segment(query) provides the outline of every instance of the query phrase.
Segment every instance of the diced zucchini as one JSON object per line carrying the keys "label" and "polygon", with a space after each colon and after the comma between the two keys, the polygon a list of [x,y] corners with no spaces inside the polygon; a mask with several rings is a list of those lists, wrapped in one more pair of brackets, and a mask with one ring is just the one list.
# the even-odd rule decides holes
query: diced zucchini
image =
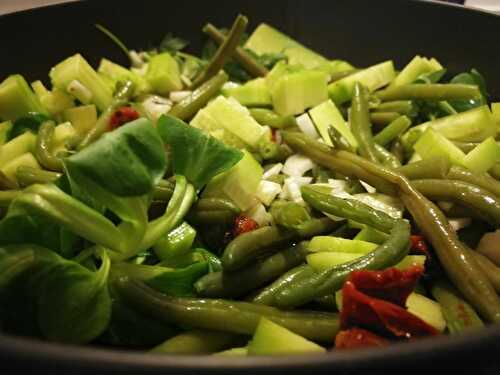
{"label": "diced zucchini", "polygon": [[382,63],[375,65],[355,73],[332,83],[328,87],[328,92],[331,99],[337,104],[341,104],[351,100],[356,81],[362,84],[371,92],[389,84],[395,77],[396,73],[395,74],[394,66],[392,61],[387,61]]}
{"label": "diced zucchini", "polygon": [[466,155],[463,160],[463,165],[473,171],[478,173],[482,173],[486,172],[494,166],[500,158],[500,148],[493,137],[490,137],[477,146]]}
{"label": "diced zucchini", "polygon": [[50,114],[55,115],[60,113],[69,108],[74,107],[74,100],[72,96],[63,91],[59,89],[55,88],[51,91],[47,90],[41,81],[34,81],[31,85],[42,105]]}
{"label": "diced zucchini", "polygon": [[30,112],[35,112],[47,114],[37,97],[31,89],[25,79],[20,75],[11,75],[0,84],[0,119],[14,121],[20,117],[24,116]]}
{"label": "diced zucchini", "polygon": [[439,157],[446,157],[453,163],[459,165],[463,165],[463,160],[465,155],[456,145],[439,133],[430,128],[428,128],[414,145],[415,151],[424,159]]}
{"label": "diced zucchini", "polygon": [[302,71],[288,74],[281,77],[271,90],[272,99],[275,111],[279,114],[284,115],[294,115],[302,113],[307,109],[323,102],[328,99],[327,82],[327,74],[317,71]]}
{"label": "diced zucchini", "polygon": [[318,131],[326,144],[331,146],[333,145],[329,135],[328,128],[332,126],[346,139],[353,148],[357,148],[358,144],[347,123],[336,106],[330,99],[310,109],[309,113]]}
{"label": "diced zucchini", "polygon": [[25,166],[38,169],[42,169],[39,164],[35,157],[31,153],[27,152],[9,161],[9,162],[2,166],[0,170],[4,173],[6,177],[12,181],[17,181],[16,173],[18,166]]}
{"label": "diced zucchini", "polygon": [[246,42],[245,47],[253,51],[259,55],[277,53],[284,53],[288,58],[289,64],[300,64],[306,68],[310,69],[326,63],[329,61],[319,54],[307,48],[293,39],[272,27],[262,22],[255,30]]}
{"label": "diced zucchini", "polygon": [[408,297],[406,303],[406,307],[409,312],[415,315],[434,328],[440,332],[444,331],[446,327],[446,323],[439,303],[424,296],[420,294],[415,293],[411,293]]}
{"label": "diced zucchini", "polygon": [[4,145],[6,143],[13,125],[11,121],[6,121],[1,123],[0,124],[0,146]]}
{"label": "diced zucchini", "polygon": [[231,98],[228,99],[221,95],[214,100],[203,110],[213,119],[213,124],[210,126],[216,129],[224,129],[231,133],[247,145],[255,149],[265,132],[265,128],[255,121],[247,109],[240,104],[235,100]]}
{"label": "diced zucchini", "polygon": [[210,197],[217,197],[228,198],[232,201],[243,211],[244,211],[257,204],[256,195],[263,173],[263,168],[253,157],[248,151],[244,150],[244,156],[236,165],[229,170],[219,175],[212,179],[203,192],[203,196]]}
{"label": "diced zucchini", "polygon": [[263,78],[257,78],[242,85],[233,87],[222,87],[222,93],[227,97],[232,97],[236,99],[239,103],[245,106],[272,106],[271,96],[268,88],[266,84],[266,80]]}
{"label": "diced zucchini", "polygon": [[65,122],[55,127],[53,142],[53,152],[56,153],[59,151],[66,149],[65,144],[67,140],[75,136],[76,132],[74,128],[70,122]]}
{"label": "diced zucchini", "polygon": [[70,108],[64,111],[64,116],[65,120],[70,122],[77,133],[81,134],[85,134],[93,128],[97,121],[97,110],[95,105],[91,104],[92,105],[87,105]]}
{"label": "diced zucchini", "polygon": [[376,244],[359,240],[352,240],[338,237],[326,236],[316,236],[311,239],[308,246],[308,250],[312,252],[337,252],[346,253],[365,254],[375,249],[378,245]]}
{"label": "diced zucchini", "polygon": [[30,132],[26,132],[12,139],[0,147],[0,168],[4,166],[12,160],[26,153],[33,151],[35,146],[36,140],[36,135]]}
{"label": "diced zucchini", "polygon": [[160,260],[164,260],[173,257],[181,255],[190,250],[193,244],[196,234],[196,230],[184,221],[181,225],[171,231],[163,238],[156,243],[153,248],[156,254]]}
{"label": "diced zucchini", "polygon": [[377,244],[381,244],[382,243],[386,240],[387,234],[384,233],[378,230],[371,227],[366,226],[359,232],[358,232],[354,239],[355,240],[370,242]]}
{"label": "diced zucchini", "polygon": [[148,65],[148,69],[146,73],[145,78],[150,85],[153,91],[161,95],[165,95],[172,91],[178,91],[182,89],[182,84],[179,67],[176,60],[168,53],[161,53],[151,58]]}
{"label": "diced zucchini", "polygon": [[390,85],[391,86],[398,86],[403,85],[410,84],[416,81],[418,77],[424,74],[442,70],[443,68],[439,62],[434,59],[430,59],[417,55],[409,62],[405,68],[401,71]]}
{"label": "diced zucchini", "polygon": [[99,75],[79,53],[63,61],[52,68],[49,75],[52,81],[53,86],[68,93],[68,88],[72,83],[77,82],[91,93],[91,102],[95,104],[101,110],[106,109],[111,103],[113,95],[113,90],[103,80]]}
{"label": "diced zucchini", "polygon": [[142,93],[150,91],[150,87],[148,81],[142,76],[126,68],[107,59],[103,58],[100,63],[98,70],[99,73],[111,79],[113,83],[113,87],[117,82],[123,82],[129,80],[133,82],[136,86],[136,91]]}
{"label": "diced zucchini", "polygon": [[283,355],[294,354],[317,353],[327,352],[324,348],[269,320],[265,318],[261,318],[253,337],[248,346],[248,355]]}

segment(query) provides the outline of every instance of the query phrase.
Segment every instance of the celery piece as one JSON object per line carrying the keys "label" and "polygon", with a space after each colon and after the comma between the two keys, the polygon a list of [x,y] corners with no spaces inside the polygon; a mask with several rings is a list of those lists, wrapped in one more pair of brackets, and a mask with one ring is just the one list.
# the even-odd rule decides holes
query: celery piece
{"label": "celery piece", "polygon": [[[306,259],[308,264],[314,269],[319,272],[333,268],[342,264],[348,263],[357,259],[358,259],[366,254],[340,252],[318,252],[307,255]],[[392,266],[401,270],[402,270],[414,265],[419,265],[423,266],[426,260],[424,255],[409,255],[404,258],[398,263]]]}
{"label": "celery piece", "polygon": [[377,244],[380,244],[384,242],[387,238],[387,234],[386,234],[366,225],[361,231],[357,233],[357,235],[352,239],[356,240],[370,242]]}
{"label": "celery piece", "polygon": [[313,342],[265,318],[261,318],[252,339],[249,343],[247,349],[249,355],[288,355],[293,354],[320,353],[327,352],[324,348]]}
{"label": "celery piece", "polygon": [[500,158],[500,148],[493,137],[490,137],[477,146],[466,155],[463,160],[463,165],[473,171],[477,173],[482,173],[486,172],[495,165]]}
{"label": "celery piece", "polygon": [[265,131],[265,128],[255,121],[247,109],[232,98],[228,99],[221,95],[211,102],[204,110],[213,120],[213,124],[212,126],[218,129],[224,129],[231,133],[236,137],[237,137],[244,143],[254,149],[256,149]]}
{"label": "celery piece", "polygon": [[36,141],[36,135],[30,132],[26,132],[12,139],[0,147],[0,168],[15,158],[20,156],[28,152],[32,152],[34,149]]}
{"label": "celery piece", "polygon": [[95,125],[97,121],[97,110],[95,105],[91,104],[89,105],[79,106],[77,107],[66,109],[63,114],[65,120],[70,122],[73,126],[75,130],[78,134],[85,134],[91,130]]}
{"label": "celery piece", "polygon": [[342,60],[333,60],[326,63],[320,65],[315,68],[315,70],[319,70],[324,72],[330,75],[342,72],[354,70],[356,68],[349,63],[349,62]]}
{"label": "celery piece", "polygon": [[142,93],[149,92],[151,88],[147,80],[142,76],[126,68],[107,59],[103,58],[100,62],[98,69],[98,73],[108,78],[113,82],[113,87],[118,82],[124,82],[128,80],[132,81],[136,86],[136,91]]}
{"label": "celery piece", "polygon": [[462,151],[449,140],[439,133],[431,128],[428,128],[422,135],[413,147],[420,157],[424,159],[428,159],[436,157],[447,157],[453,164],[463,165],[463,162],[465,155]]}
{"label": "celery piece", "polygon": [[157,242],[153,247],[155,253],[160,260],[163,260],[184,254],[191,249],[196,235],[196,230],[184,221],[181,225],[171,231],[164,237]]}
{"label": "celery piece", "polygon": [[350,253],[365,254],[373,250],[377,247],[377,244],[372,243],[358,240],[352,240],[338,237],[326,236],[317,236],[312,238],[307,247],[310,252],[335,252]]}
{"label": "celery piece", "polygon": [[442,70],[443,68],[439,62],[434,59],[430,59],[416,55],[396,77],[390,85],[391,87],[403,85],[410,84],[416,81],[418,77],[424,74],[430,73]]}
{"label": "celery piece", "polygon": [[253,206],[257,203],[256,195],[263,173],[263,168],[253,157],[248,151],[244,150],[244,156],[238,163],[229,170],[213,178],[206,187],[202,195],[205,197],[216,197],[227,198],[234,202],[243,212]]}
{"label": "celery piece", "polygon": [[281,115],[296,115],[302,113],[308,108],[312,107],[321,103],[328,99],[327,82],[327,74],[319,71],[307,71],[303,70],[297,72],[285,74],[278,79],[271,89],[271,95],[275,111]]}
{"label": "celery piece", "polygon": [[0,146],[4,145],[6,143],[13,125],[11,121],[0,122]]}
{"label": "celery piece", "polygon": [[76,136],[76,132],[73,126],[69,121],[64,123],[60,124],[55,127],[54,135],[53,139],[52,152],[56,154],[58,152],[66,149],[65,145],[68,140]]}
{"label": "celery piece", "polygon": [[39,99],[41,104],[50,114],[55,115],[60,113],[69,108],[74,107],[74,100],[72,96],[63,91],[59,89],[55,88],[51,91],[47,90],[41,81],[34,81],[31,85],[36,94]]}
{"label": "celery piece", "polygon": [[328,130],[331,125],[346,139],[353,148],[357,148],[358,144],[347,123],[336,106],[330,99],[310,109],[309,113],[319,133],[327,145],[333,146]]}
{"label": "celery piece", "polygon": [[337,104],[341,104],[351,100],[355,83],[358,82],[364,85],[371,92],[372,92],[390,83],[396,75],[392,61],[387,61],[362,70],[332,83],[328,87],[328,93],[331,99]]}
{"label": "celery piece", "polygon": [[406,301],[406,307],[409,312],[415,315],[440,332],[444,331],[446,327],[446,322],[442,312],[440,304],[437,302],[420,294],[415,293],[411,293],[408,297]]}
{"label": "celery piece", "polygon": [[255,30],[246,42],[245,47],[260,55],[265,54],[269,54],[282,53],[286,55],[290,64],[300,64],[308,69],[314,68],[320,65],[328,62],[328,60],[319,54],[307,48],[293,39],[272,27],[262,22]]}
{"label": "celery piece", "polygon": [[31,89],[25,79],[20,75],[11,75],[0,84],[0,118],[4,120],[10,120],[14,121],[30,112],[34,112],[47,114],[37,97]]}
{"label": "celery piece", "polygon": [[24,166],[33,168],[37,169],[41,169],[39,164],[35,157],[31,153],[27,152],[11,160],[7,163],[1,167],[0,171],[1,170],[9,180],[17,182],[16,171],[19,166]]}
{"label": "celery piece", "polygon": [[52,81],[53,86],[68,93],[69,86],[77,82],[83,87],[91,93],[90,101],[96,105],[100,110],[104,110],[111,104],[113,96],[113,90],[103,80],[99,75],[79,53],[63,61],[52,68],[49,75]]}
{"label": "celery piece", "polygon": [[178,91],[182,89],[182,84],[179,67],[176,60],[168,53],[162,53],[152,57],[149,62],[147,71],[145,77],[147,81],[150,85],[153,91],[161,95],[165,95],[172,91]]}
{"label": "celery piece", "polygon": [[236,99],[239,103],[245,106],[271,106],[271,96],[268,88],[266,84],[266,80],[263,78],[256,78],[244,84],[239,86],[231,87],[223,86],[222,93],[227,97],[232,97]]}

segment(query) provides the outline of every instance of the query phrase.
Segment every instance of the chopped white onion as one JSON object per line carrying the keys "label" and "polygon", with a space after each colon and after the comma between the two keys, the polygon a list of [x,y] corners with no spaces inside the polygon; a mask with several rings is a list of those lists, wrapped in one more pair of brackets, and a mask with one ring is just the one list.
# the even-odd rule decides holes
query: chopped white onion
{"label": "chopped white onion", "polygon": [[266,226],[271,224],[272,222],[272,215],[268,213],[262,203],[258,203],[243,213],[246,216],[256,221],[259,225],[260,226]]}
{"label": "chopped white onion", "polygon": [[67,92],[76,98],[81,102],[84,104],[88,104],[91,102],[93,95],[91,91],[79,81],[77,80],[73,80],[68,84],[67,88]]}
{"label": "chopped white onion", "polygon": [[264,171],[262,179],[268,179],[273,176],[277,175],[281,172],[283,168],[283,164],[282,163],[279,163],[268,166],[268,168],[265,168],[265,173]]}
{"label": "chopped white onion", "polygon": [[149,117],[156,121],[161,115],[166,113],[170,110],[172,106],[172,102],[169,100],[159,96],[153,95],[146,98],[142,103],[142,105],[148,116]]}
{"label": "chopped white onion", "polygon": [[301,187],[310,184],[312,181],[312,177],[290,177],[285,180],[284,185],[281,193],[280,198],[287,200],[291,200],[297,203],[303,203],[301,192]]}
{"label": "chopped white onion", "polygon": [[499,247],[500,239],[500,230],[496,230],[495,232],[491,232],[484,234],[479,243],[476,250],[481,253],[487,257],[498,266],[500,266],[500,245]]}
{"label": "chopped white onion", "polygon": [[172,102],[177,103],[181,101],[185,98],[191,95],[192,91],[185,90],[187,91],[174,91],[170,92],[169,98]]}
{"label": "chopped white onion", "polygon": [[261,180],[256,193],[257,198],[261,201],[264,205],[269,206],[271,203],[282,190],[281,185],[277,183],[265,180]]}
{"label": "chopped white onion", "polygon": [[359,180],[360,183],[365,189],[368,193],[375,193],[376,191],[376,189],[372,186],[365,182],[361,180]]}
{"label": "chopped white onion", "polygon": [[452,218],[454,219],[449,219],[449,222],[451,226],[455,231],[459,231],[459,230],[464,228],[471,224],[471,218]]}
{"label": "chopped white onion", "polygon": [[242,86],[236,82],[230,81],[228,82],[227,82],[222,86],[222,90],[224,90],[236,88]]}
{"label": "chopped white onion", "polygon": [[328,184],[326,185],[332,188],[332,194],[344,192],[346,191],[347,185],[348,184],[346,180],[336,179],[328,179]]}
{"label": "chopped white onion", "polygon": [[129,57],[131,61],[133,67],[138,68],[142,67],[144,65],[144,61],[138,53],[134,50],[130,50],[129,53]]}
{"label": "chopped white onion", "polygon": [[305,134],[315,139],[319,138],[319,135],[315,127],[315,126],[310,117],[307,113],[305,113],[295,118],[298,126],[304,134]]}
{"label": "chopped white onion", "polygon": [[315,163],[309,158],[305,156],[299,154],[295,154],[289,157],[288,157],[284,164],[282,172],[289,176],[296,177],[300,177],[304,175],[308,171],[315,167]]}

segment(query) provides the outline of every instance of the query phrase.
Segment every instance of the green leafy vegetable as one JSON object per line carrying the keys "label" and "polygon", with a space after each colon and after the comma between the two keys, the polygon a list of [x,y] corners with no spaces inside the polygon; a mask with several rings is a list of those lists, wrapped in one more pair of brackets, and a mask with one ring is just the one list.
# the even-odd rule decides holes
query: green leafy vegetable
{"label": "green leafy vegetable", "polygon": [[157,127],[159,132],[165,143],[170,146],[172,154],[173,169],[176,174],[185,176],[189,182],[193,184],[196,189],[200,189],[210,181],[215,176],[234,166],[243,156],[242,152],[234,148],[226,146],[225,144],[197,129],[172,116],[165,115],[159,118]]}
{"label": "green leafy vegetable", "polygon": [[173,54],[182,50],[190,43],[186,40],[178,37],[176,37],[171,33],[167,33],[160,43],[158,49],[159,52],[168,52],[172,54]]}
{"label": "green leafy vegetable", "polygon": [[472,69],[469,73],[462,73],[454,77],[451,81],[451,83],[462,84],[466,84],[477,85],[481,93],[481,97],[477,99],[463,100],[455,100],[449,102],[458,112],[463,112],[473,108],[479,107],[483,105],[487,104],[487,99],[488,95],[486,89],[486,85],[485,81],[483,77],[476,69]]}
{"label": "green leafy vegetable", "polygon": [[39,126],[44,122],[51,119],[50,117],[42,113],[32,112],[22,117],[17,119],[13,124],[13,126],[10,131],[7,137],[6,142],[20,135],[25,132],[30,131],[34,133],[37,133]]}

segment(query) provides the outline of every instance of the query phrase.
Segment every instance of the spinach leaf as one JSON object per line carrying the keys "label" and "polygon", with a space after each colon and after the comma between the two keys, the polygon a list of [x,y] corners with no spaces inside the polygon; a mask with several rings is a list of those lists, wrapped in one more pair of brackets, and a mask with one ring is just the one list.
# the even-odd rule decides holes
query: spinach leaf
{"label": "spinach leaf", "polygon": [[208,264],[205,262],[198,262],[181,269],[177,269],[169,272],[166,272],[147,281],[146,284],[159,291],[166,294],[179,297],[195,296],[194,283],[208,272]]}
{"label": "spinach leaf", "polygon": [[10,322],[21,326],[8,326],[9,331],[26,331],[25,325],[36,326],[41,335],[50,340],[75,343],[87,343],[98,337],[107,328],[111,314],[111,300],[108,292],[107,281],[111,261],[102,248],[98,253],[102,263],[96,273],[73,261],[64,259],[49,249],[32,245],[15,245],[0,248],[0,270],[4,271],[0,277],[0,294],[8,311],[4,314],[11,317]]}
{"label": "spinach leaf", "polygon": [[476,99],[464,100],[449,100],[450,104],[454,107],[457,112],[463,112],[487,104],[487,98],[488,96],[486,88],[486,84],[484,78],[477,70],[473,69],[468,73],[463,73],[459,74],[452,79],[450,83],[460,84],[464,84],[477,85],[481,93],[481,97]]}
{"label": "spinach leaf", "polygon": [[185,176],[188,180],[196,189],[200,189],[205,185],[215,176],[227,170],[237,163],[243,157],[243,153],[235,148],[227,146],[223,143],[200,130],[190,126],[176,118],[168,115],[164,115],[159,118],[157,126],[160,135],[166,144],[170,146],[173,166],[175,174]]}
{"label": "spinach leaf", "polygon": [[173,54],[184,49],[189,43],[187,40],[177,37],[175,37],[172,33],[168,33],[162,40],[159,45],[158,50],[161,54],[163,52],[167,52]]}
{"label": "spinach leaf", "polygon": [[18,119],[13,123],[13,127],[11,128],[7,137],[6,142],[28,131],[35,133],[37,133],[39,126],[44,122],[51,118],[42,113],[32,112]]}

